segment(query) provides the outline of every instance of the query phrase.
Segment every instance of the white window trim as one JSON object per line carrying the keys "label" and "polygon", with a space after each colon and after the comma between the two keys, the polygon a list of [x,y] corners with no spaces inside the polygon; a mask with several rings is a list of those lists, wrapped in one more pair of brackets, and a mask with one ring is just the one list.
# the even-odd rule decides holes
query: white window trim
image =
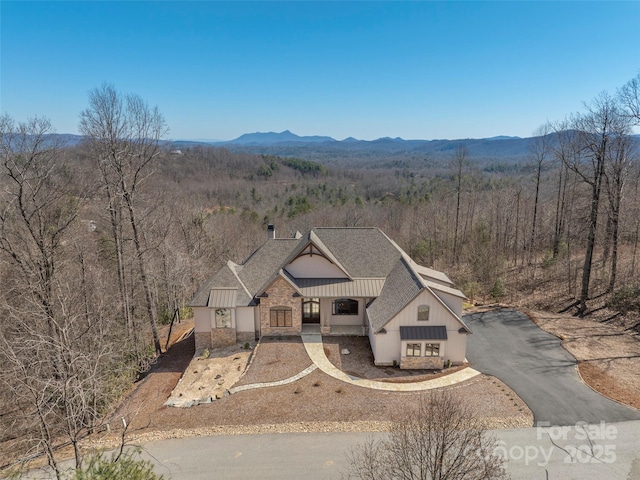
{"label": "white window trim", "polygon": [[[443,358],[446,344],[446,340],[405,340],[401,342],[401,357],[406,358]],[[410,357],[406,355],[407,349],[408,344],[420,344],[420,357]],[[425,356],[426,350],[425,344],[439,344],[439,356]]]}

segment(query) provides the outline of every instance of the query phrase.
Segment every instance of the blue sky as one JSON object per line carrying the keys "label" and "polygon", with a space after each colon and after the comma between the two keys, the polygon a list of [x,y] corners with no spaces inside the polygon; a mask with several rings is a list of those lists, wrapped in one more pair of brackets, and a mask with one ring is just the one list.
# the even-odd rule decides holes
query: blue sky
{"label": "blue sky", "polygon": [[476,138],[503,135],[529,136],[543,121],[562,119],[603,90],[613,92],[640,72],[640,2],[219,2],[53,1],[33,2],[1,0],[0,5],[0,111],[20,120],[36,115],[49,117],[59,133],[77,133],[79,112],[87,106],[88,92],[107,81],[124,93],[137,93],[165,115],[173,139],[232,139],[244,133],[289,130],[300,135],[327,135],[337,138],[373,139],[384,136],[408,138]]}

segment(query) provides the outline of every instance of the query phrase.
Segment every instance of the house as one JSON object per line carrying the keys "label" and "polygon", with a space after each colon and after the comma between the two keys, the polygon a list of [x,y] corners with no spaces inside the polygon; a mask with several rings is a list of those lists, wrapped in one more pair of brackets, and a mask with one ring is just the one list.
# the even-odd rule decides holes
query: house
{"label": "house", "polygon": [[418,265],[392,240],[378,228],[313,228],[304,236],[298,232],[291,238],[277,238],[273,226],[269,224],[266,242],[240,265],[230,261],[204,283],[190,302],[194,310],[196,349],[213,348],[254,340],[264,336],[299,335],[304,332],[315,331],[326,335],[355,334],[368,336],[376,365],[398,365],[402,368],[441,368],[448,362],[455,365],[464,362],[466,353],[466,338],[470,331],[461,318],[464,296],[444,273]]}

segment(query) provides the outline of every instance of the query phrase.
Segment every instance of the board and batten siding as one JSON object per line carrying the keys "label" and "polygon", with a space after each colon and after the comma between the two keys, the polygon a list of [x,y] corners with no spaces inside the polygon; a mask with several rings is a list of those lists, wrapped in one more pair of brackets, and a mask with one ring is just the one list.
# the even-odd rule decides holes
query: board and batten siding
{"label": "board and batten siding", "polygon": [[459,297],[442,291],[436,290],[435,292],[440,298],[454,313],[460,317],[462,316],[463,299]]}
{"label": "board and batten siding", "polygon": [[[447,330],[447,342],[443,349],[445,361],[450,360],[454,365],[464,362],[466,354],[466,334],[459,333],[462,324],[453,317],[446,307],[441,304],[431,293],[424,290],[391,320],[384,327],[387,333],[379,333],[375,334],[370,330],[369,335],[370,341],[377,365],[388,365],[393,364],[394,360],[399,364],[406,342],[401,342],[400,335],[400,326],[445,326]],[[417,321],[419,305],[428,305],[430,309],[428,321]]]}

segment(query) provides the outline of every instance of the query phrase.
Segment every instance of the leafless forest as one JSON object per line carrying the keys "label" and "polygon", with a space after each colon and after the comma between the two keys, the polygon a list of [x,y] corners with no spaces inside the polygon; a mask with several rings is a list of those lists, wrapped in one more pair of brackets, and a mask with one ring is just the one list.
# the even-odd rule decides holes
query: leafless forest
{"label": "leafless forest", "polygon": [[56,445],[69,444],[75,448],[77,466],[82,462],[81,440],[97,428],[125,390],[165,347],[157,327],[188,311],[187,305],[199,283],[229,259],[240,262],[266,239],[266,224],[274,223],[277,237],[318,226],[379,226],[419,263],[446,271],[472,301],[515,303],[585,316],[605,307],[612,312],[609,321],[627,322],[629,329],[640,330],[634,319],[639,309],[640,152],[633,128],[640,125],[640,75],[615,92],[602,93],[576,113],[537,129],[526,161],[500,165],[477,162],[463,142],[441,162],[372,168],[371,163],[330,166],[310,160],[227,152],[224,148],[196,146],[175,151],[165,140],[169,131],[161,112],[136,95],[126,95],[106,85],[93,91],[78,119],[85,141],[72,147],[59,142],[54,127],[44,117],[19,122],[6,115],[0,118],[0,363],[0,452],[24,457],[43,451],[57,472]]}

